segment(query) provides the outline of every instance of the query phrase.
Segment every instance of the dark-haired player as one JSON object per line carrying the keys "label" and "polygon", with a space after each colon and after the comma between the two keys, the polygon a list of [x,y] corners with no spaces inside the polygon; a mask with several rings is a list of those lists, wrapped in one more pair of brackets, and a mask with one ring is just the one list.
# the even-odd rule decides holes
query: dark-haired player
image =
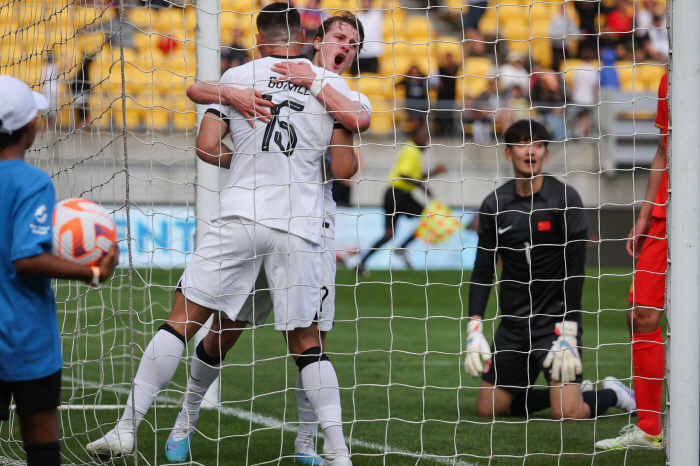
{"label": "dark-haired player", "polygon": [[62,358],[55,299],[49,278],[80,280],[96,285],[110,277],[118,261],[118,250],[116,243],[98,266],[91,267],[67,261],[52,255],[52,219],[56,193],[48,174],[24,162],[24,152],[31,147],[36,135],[37,110],[46,109],[48,104],[45,98],[14,77],[0,75],[0,219],[0,308],[0,421],[9,419],[10,401],[14,397],[28,466],[60,466],[59,432],[57,411],[61,398],[61,374]]}
{"label": "dark-haired player", "polygon": [[595,444],[596,448],[604,450],[630,448],[663,448],[664,439],[661,418],[663,380],[665,376],[665,364],[664,343],[659,324],[665,303],[665,285],[668,248],[666,238],[666,204],[668,197],[668,173],[666,169],[667,156],[668,108],[667,94],[668,78],[666,73],[659,84],[656,124],[660,131],[656,154],[651,166],[645,200],[636,223],[629,235],[627,250],[637,261],[633,284],[629,294],[629,301],[633,305],[627,316],[632,346],[632,356],[634,372],[634,386],[638,401],[638,424],[630,424],[622,429],[619,437],[600,441]]}
{"label": "dark-haired player", "polygon": [[[255,292],[248,298],[235,323],[221,316],[204,339],[192,360],[183,407],[173,429],[175,439],[187,437],[197,424],[202,401],[208,389],[220,373],[221,360],[233,345],[240,334],[239,330],[249,323],[263,325],[273,307],[266,275],[262,270],[255,285]],[[352,13],[341,13],[326,19],[317,31],[313,40],[314,55],[310,64],[307,60],[279,61],[273,67],[273,71],[280,73],[280,80],[288,79],[294,84],[310,88],[318,74],[311,64],[342,75],[351,65],[361,48],[364,35],[362,25]],[[323,233],[323,289],[328,291],[323,300],[318,326],[323,348],[327,332],[332,329],[335,312],[335,289],[336,263],[334,240],[336,203],[333,198],[331,182],[324,184],[324,206],[326,223]],[[352,144],[352,131],[364,131],[369,126],[371,117],[371,104],[364,94],[352,92],[350,98],[327,85],[316,97],[336,120],[334,131],[348,137],[347,144]],[[315,443],[318,420],[307,397],[299,373],[296,383],[296,394],[299,416],[298,434],[295,440],[295,463],[318,465],[323,460],[316,454]],[[209,103],[219,97],[241,114],[248,109],[240,102],[253,97],[248,89],[197,83],[188,88],[188,95],[198,103]],[[229,169],[231,154],[224,154],[220,157],[213,156],[202,159],[208,163]],[[187,457],[186,443],[175,451],[166,449],[168,457],[172,462]],[[331,152],[339,148],[331,146],[325,156],[325,177],[333,172]],[[220,134],[217,129],[208,139],[214,152],[220,143]],[[198,139],[198,147],[205,142],[203,137]],[[334,137],[332,144],[343,143]],[[213,359],[210,355],[222,355]]]}
{"label": "dark-haired player", "polygon": [[[629,412],[635,409],[633,393],[615,378],[605,378],[602,390],[581,392],[582,368],[579,350],[581,346],[581,308],[588,221],[579,194],[571,187],[542,172],[543,165],[549,158],[547,146],[551,137],[545,127],[535,121],[519,120],[505,131],[505,156],[513,165],[515,179],[500,187],[483,201],[479,214],[479,243],[469,296],[469,318],[465,370],[473,377],[482,376],[481,387],[477,396],[476,411],[481,416],[523,416],[551,406],[553,419],[584,419],[601,415],[614,405]],[[490,349],[483,335],[483,320],[499,256],[504,266],[499,277],[501,318]],[[532,389],[541,371],[550,389]]]}
{"label": "dark-haired player", "polygon": [[[330,359],[323,353],[316,319],[321,300],[323,219],[322,163],[325,150],[335,136],[334,122],[316,96],[330,86],[349,96],[349,88],[337,74],[313,67],[325,79],[314,82],[310,89],[281,80],[272,67],[281,60],[305,59],[298,54],[304,41],[298,12],[284,2],[276,2],[265,7],[257,17],[258,48],[263,58],[229,70],[221,77],[222,84],[260,90],[263,98],[275,104],[268,122],[249,122],[246,116],[229,106],[212,104],[201,124],[197,140],[198,157],[225,159],[231,168],[212,217],[212,224],[183,274],[168,321],[158,331],[145,351],[134,380],[135,388],[117,426],[104,437],[88,445],[85,449],[94,454],[123,454],[133,451],[134,425],[140,423],[157,395],[172,378],[186,343],[213,313],[225,314],[229,323],[236,322],[261,270],[265,271],[274,308],[275,329],[282,331],[299,368],[304,390],[323,428],[325,464],[329,466],[350,466],[351,462],[343,434],[338,380]],[[166,456],[181,462],[189,457],[189,444],[195,429],[185,424],[185,429],[173,428],[166,447]],[[342,151],[331,152],[331,164],[335,175],[344,179],[354,174],[352,138]],[[206,337],[196,351],[199,359],[207,365],[220,365],[223,351],[210,351]],[[221,139],[230,133],[234,149],[233,153]]]}

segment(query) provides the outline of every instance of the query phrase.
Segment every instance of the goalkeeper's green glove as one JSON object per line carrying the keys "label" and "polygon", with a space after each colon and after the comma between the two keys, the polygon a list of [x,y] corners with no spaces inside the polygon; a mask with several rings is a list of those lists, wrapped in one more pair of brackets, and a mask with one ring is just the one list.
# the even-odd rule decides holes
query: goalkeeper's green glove
{"label": "goalkeeper's green glove", "polygon": [[483,334],[483,323],[481,319],[472,319],[469,323],[467,329],[468,334],[467,338],[466,353],[464,364],[466,372],[473,377],[477,377],[483,372],[483,365],[482,360],[487,361],[492,358],[489,346]]}
{"label": "goalkeeper's green glove", "polygon": [[545,359],[543,364],[545,368],[551,367],[551,380],[557,382],[569,383],[574,381],[577,375],[582,373],[582,362],[577,347],[577,342],[578,324],[575,322],[565,321],[555,325],[555,333],[560,336],[553,343]]}

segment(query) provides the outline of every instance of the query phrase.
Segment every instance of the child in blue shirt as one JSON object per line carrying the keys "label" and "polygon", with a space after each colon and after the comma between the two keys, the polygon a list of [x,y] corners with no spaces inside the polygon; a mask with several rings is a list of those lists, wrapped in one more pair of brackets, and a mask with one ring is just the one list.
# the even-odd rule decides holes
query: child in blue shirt
{"label": "child in blue shirt", "polygon": [[55,201],[55,192],[49,175],[23,161],[24,151],[32,146],[36,133],[36,118],[38,110],[47,108],[48,104],[44,97],[13,77],[0,75],[0,220],[0,335],[0,419],[8,420],[10,402],[13,394],[20,423],[20,431],[29,466],[60,466],[59,434],[57,412],[60,401],[62,359],[55,299],[50,283],[51,278],[81,280],[96,285],[110,277],[118,261],[118,250],[116,243],[96,268],[66,261],[51,255],[52,239],[52,220]]}

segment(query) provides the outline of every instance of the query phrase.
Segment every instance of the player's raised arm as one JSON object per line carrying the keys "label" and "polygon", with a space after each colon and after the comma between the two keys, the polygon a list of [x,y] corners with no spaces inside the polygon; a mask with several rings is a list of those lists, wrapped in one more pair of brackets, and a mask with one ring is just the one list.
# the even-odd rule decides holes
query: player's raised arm
{"label": "player's raised arm", "polygon": [[344,128],[336,128],[333,132],[330,145],[331,169],[334,177],[340,179],[350,179],[357,171],[359,167],[359,161],[354,151],[353,142],[353,134],[348,130]]}
{"label": "player's raised arm", "polygon": [[261,92],[252,88],[244,89],[237,88],[232,86],[222,85],[218,82],[208,81],[193,84],[189,86],[186,92],[189,99],[198,104],[215,104],[230,105],[243,115],[249,122],[254,127],[255,117],[264,122],[268,122],[271,115],[268,108],[275,107],[273,103],[262,98]]}
{"label": "player's raised arm", "polygon": [[225,145],[222,140],[229,132],[229,128],[227,120],[220,114],[222,113],[209,108],[205,114],[200,125],[199,131],[196,142],[196,146],[197,156],[206,163],[224,168],[230,168],[233,152],[230,148]]}
{"label": "player's raised arm", "polygon": [[354,133],[360,133],[365,131],[370,127],[371,117],[369,113],[359,102],[351,100],[333,87],[321,80],[321,77],[314,73],[310,65],[304,62],[279,62],[271,70],[282,75],[277,82],[286,81],[308,88],[314,97],[319,100],[338,122]]}

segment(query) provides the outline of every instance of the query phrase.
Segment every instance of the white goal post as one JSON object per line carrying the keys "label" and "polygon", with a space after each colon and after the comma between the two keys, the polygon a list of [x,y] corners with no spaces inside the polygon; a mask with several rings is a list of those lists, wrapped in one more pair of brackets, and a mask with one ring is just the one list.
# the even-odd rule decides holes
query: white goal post
{"label": "white goal post", "polygon": [[700,160],[697,155],[697,132],[700,127],[700,54],[694,44],[700,43],[700,28],[696,19],[700,17],[700,3],[692,0],[671,0],[669,11],[671,37],[669,77],[669,220],[669,265],[667,279],[669,333],[668,338],[669,356],[668,385],[669,395],[668,446],[667,453],[670,464],[695,463],[700,456],[700,316],[697,308],[700,301],[700,210],[698,203],[700,196]]}

